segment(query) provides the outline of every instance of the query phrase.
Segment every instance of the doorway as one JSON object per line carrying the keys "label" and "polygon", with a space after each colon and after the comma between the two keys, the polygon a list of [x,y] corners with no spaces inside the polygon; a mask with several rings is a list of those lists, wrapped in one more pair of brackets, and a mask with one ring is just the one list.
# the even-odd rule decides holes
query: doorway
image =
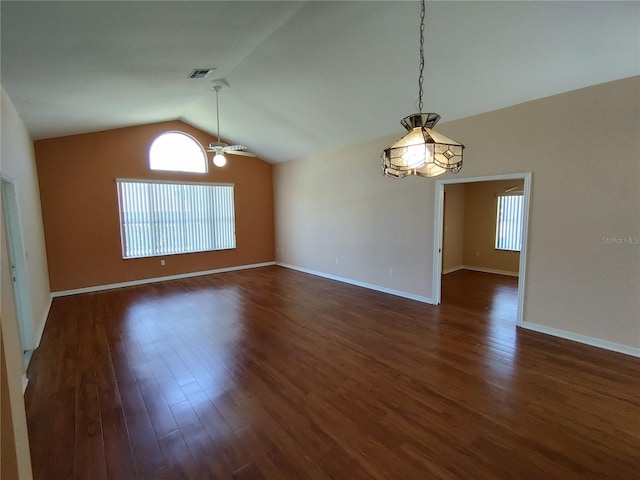
{"label": "doorway", "polygon": [[31,305],[26,257],[19,212],[16,183],[11,177],[1,176],[2,214],[7,245],[13,288],[22,352],[30,352],[35,348],[34,327]]}
{"label": "doorway", "polygon": [[517,278],[517,296],[516,325],[521,327],[523,320],[524,288],[526,275],[527,234],[528,230],[531,173],[520,173],[518,174],[510,174],[490,176],[437,180],[435,191],[436,196],[435,203],[434,243],[433,274],[433,290],[432,297],[435,305],[440,304],[442,299],[443,248],[444,228],[444,193],[446,185],[496,181],[511,181],[523,183],[522,226],[518,233],[521,237],[521,248],[519,256]]}

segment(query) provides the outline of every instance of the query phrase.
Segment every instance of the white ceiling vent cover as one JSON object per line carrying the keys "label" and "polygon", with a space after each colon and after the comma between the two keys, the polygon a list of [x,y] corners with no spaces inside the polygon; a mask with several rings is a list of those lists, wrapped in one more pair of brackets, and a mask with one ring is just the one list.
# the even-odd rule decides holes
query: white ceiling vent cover
{"label": "white ceiling vent cover", "polygon": [[195,69],[189,74],[189,78],[192,79],[203,79],[208,77],[212,72],[216,70],[215,66],[210,68],[203,68]]}

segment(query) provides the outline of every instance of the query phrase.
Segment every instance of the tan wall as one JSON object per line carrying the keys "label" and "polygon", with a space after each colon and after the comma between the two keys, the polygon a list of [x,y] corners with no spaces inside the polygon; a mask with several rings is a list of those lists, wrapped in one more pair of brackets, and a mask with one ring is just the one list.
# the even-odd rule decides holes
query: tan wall
{"label": "tan wall", "polygon": [[466,189],[464,184],[452,184],[444,186],[443,246],[442,251],[442,272],[447,273],[450,269],[455,269],[464,265],[463,252],[463,247],[465,236],[465,193]]}
{"label": "tan wall", "polygon": [[[438,126],[437,131],[466,144],[464,168],[458,177],[467,178],[499,174],[532,172],[529,243],[525,290],[524,321],[636,348],[640,347],[640,306],[637,300],[640,266],[639,245],[630,243],[619,244],[605,239],[639,236],[638,201],[640,197],[640,77],[633,77],[530,102]],[[295,266],[428,297],[432,296],[434,199],[434,180],[420,178],[392,179],[381,176],[379,164],[380,152],[399,137],[400,133],[275,166],[277,260]],[[395,266],[395,276],[387,275],[388,266]],[[342,257],[340,265],[334,264],[337,255]]]}
{"label": "tan wall", "polygon": [[517,185],[523,186],[522,182],[512,180],[502,181],[476,182],[465,184],[464,234],[463,259],[462,263],[466,266],[515,273],[519,272],[519,252],[495,250],[496,217],[498,193],[503,193],[507,189]]}
{"label": "tan wall", "polygon": [[[260,159],[230,155],[225,168],[214,168],[209,158],[209,172],[205,174],[151,171],[148,167],[148,149],[153,140],[164,131],[181,131],[191,135],[204,145],[216,140],[213,137],[179,121],[175,121],[37,141],[35,146],[40,184],[51,286],[53,291],[58,291],[250,264],[273,261],[274,255],[272,166]],[[166,266],[161,266],[158,257],[122,260],[115,178],[155,179],[229,183],[235,184],[236,229],[237,249],[166,256]]]}

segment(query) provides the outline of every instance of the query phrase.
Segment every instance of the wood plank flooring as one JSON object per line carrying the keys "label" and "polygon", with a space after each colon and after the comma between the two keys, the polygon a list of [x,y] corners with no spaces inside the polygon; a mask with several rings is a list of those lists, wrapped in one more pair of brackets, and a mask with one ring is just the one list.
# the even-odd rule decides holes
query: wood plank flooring
{"label": "wood plank flooring", "polygon": [[30,363],[26,405],[35,479],[231,479],[240,480],[281,479],[637,479],[640,468],[640,363],[638,359],[515,328],[516,279],[461,271],[443,277],[443,305],[436,307],[277,267],[269,267],[55,299],[41,344]]}

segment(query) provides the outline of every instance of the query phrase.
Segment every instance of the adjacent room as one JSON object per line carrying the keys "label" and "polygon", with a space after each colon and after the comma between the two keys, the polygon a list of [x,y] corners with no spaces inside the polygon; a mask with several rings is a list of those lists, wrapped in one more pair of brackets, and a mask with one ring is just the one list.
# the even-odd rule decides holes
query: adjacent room
{"label": "adjacent room", "polygon": [[460,183],[450,183],[443,186],[442,243],[441,282],[444,293],[441,297],[442,304],[471,302],[468,291],[475,291],[482,294],[474,299],[476,309],[492,308],[490,320],[494,325],[504,324],[510,332],[514,324],[518,324],[518,285],[525,214],[524,207],[524,179],[515,179]]}
{"label": "adjacent room", "polygon": [[636,479],[640,462],[640,2],[416,1],[78,2],[0,1],[0,149],[1,202],[0,295],[1,479],[232,479]]}

